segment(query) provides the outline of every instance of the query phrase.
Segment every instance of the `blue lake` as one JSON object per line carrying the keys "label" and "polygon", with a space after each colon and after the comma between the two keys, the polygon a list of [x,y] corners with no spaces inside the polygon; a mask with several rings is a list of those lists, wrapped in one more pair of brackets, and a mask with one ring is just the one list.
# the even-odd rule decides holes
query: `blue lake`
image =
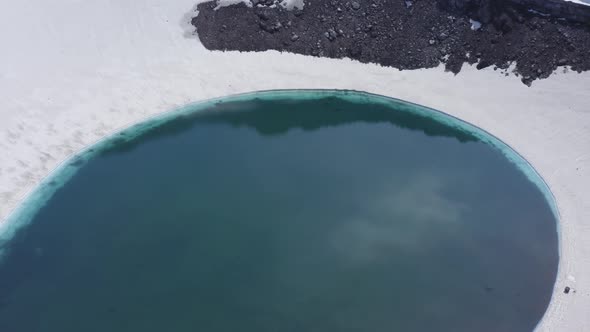
{"label": "blue lake", "polygon": [[545,194],[529,177],[479,130],[418,106],[367,94],[339,91],[261,93],[188,107],[181,112],[125,131],[99,144],[65,166],[55,178],[45,183],[46,199],[31,199],[12,217],[15,223],[31,217],[2,247],[5,253],[0,264],[0,332],[167,331],[249,332],[294,331],[532,331],[549,303],[557,271],[558,255],[556,219]]}

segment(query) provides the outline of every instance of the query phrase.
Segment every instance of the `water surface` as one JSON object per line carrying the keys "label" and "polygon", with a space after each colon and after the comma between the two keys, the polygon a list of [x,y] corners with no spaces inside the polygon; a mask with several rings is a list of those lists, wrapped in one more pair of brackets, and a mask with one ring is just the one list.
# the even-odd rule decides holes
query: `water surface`
{"label": "water surface", "polygon": [[381,98],[342,92],[324,93],[317,98],[291,99],[289,93],[280,98],[265,98],[271,94],[212,104],[205,111],[179,116],[131,139],[128,131],[104,144],[88,163],[72,162],[77,171],[8,243],[0,268],[0,331],[34,332],[105,331],[257,331],[532,331],[548,305],[557,270],[557,236],[554,216],[542,192],[497,149],[481,141],[477,135],[414,113],[418,106],[387,102]]}

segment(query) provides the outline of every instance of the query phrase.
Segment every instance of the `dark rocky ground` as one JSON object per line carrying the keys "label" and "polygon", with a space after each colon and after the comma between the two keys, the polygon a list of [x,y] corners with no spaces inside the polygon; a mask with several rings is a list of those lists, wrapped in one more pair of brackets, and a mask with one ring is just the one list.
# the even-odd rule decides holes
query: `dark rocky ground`
{"label": "dark rocky ground", "polygon": [[348,57],[363,62],[371,62],[400,69],[412,69],[436,67],[442,62],[450,72],[458,73],[464,63],[476,63],[479,69],[491,66],[497,67],[501,74],[509,75],[507,70],[511,62],[516,62],[515,74],[521,77],[523,83],[530,85],[535,79],[546,78],[559,66],[568,65],[575,71],[590,71],[590,24],[576,23],[532,13],[523,8],[504,7],[495,10],[478,31],[472,30],[469,18],[472,14],[454,11],[440,4],[440,0],[416,0],[412,2],[400,0],[307,0],[303,10],[288,11],[280,6],[270,7],[276,0],[254,0],[259,4],[251,8],[243,4],[233,5],[215,10],[215,1],[198,5],[199,14],[191,20],[204,47],[214,50],[262,51],[270,49],[323,57],[338,58]]}

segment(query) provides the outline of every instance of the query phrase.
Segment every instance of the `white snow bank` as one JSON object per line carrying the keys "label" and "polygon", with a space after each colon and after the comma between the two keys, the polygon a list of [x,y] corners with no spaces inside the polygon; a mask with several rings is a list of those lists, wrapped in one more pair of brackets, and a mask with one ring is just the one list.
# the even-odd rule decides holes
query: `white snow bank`
{"label": "white snow bank", "polygon": [[281,3],[281,5],[290,10],[294,9],[295,8],[300,9],[300,10],[304,8],[304,0],[283,0]]}
{"label": "white snow bank", "polygon": [[241,3],[243,3],[250,7],[252,7],[252,4],[250,0],[217,0],[217,5],[215,9],[218,9],[222,7],[225,7]]}
{"label": "white snow bank", "polygon": [[590,0],[563,0],[566,1],[572,2],[584,5],[589,5],[590,7]]}

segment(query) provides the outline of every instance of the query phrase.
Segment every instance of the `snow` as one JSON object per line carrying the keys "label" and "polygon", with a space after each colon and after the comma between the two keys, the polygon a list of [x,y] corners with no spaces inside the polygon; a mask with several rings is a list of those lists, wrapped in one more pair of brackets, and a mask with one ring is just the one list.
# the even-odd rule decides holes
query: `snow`
{"label": "snow", "polygon": [[584,5],[589,5],[590,7],[590,0],[563,0],[566,1],[572,2]]}

